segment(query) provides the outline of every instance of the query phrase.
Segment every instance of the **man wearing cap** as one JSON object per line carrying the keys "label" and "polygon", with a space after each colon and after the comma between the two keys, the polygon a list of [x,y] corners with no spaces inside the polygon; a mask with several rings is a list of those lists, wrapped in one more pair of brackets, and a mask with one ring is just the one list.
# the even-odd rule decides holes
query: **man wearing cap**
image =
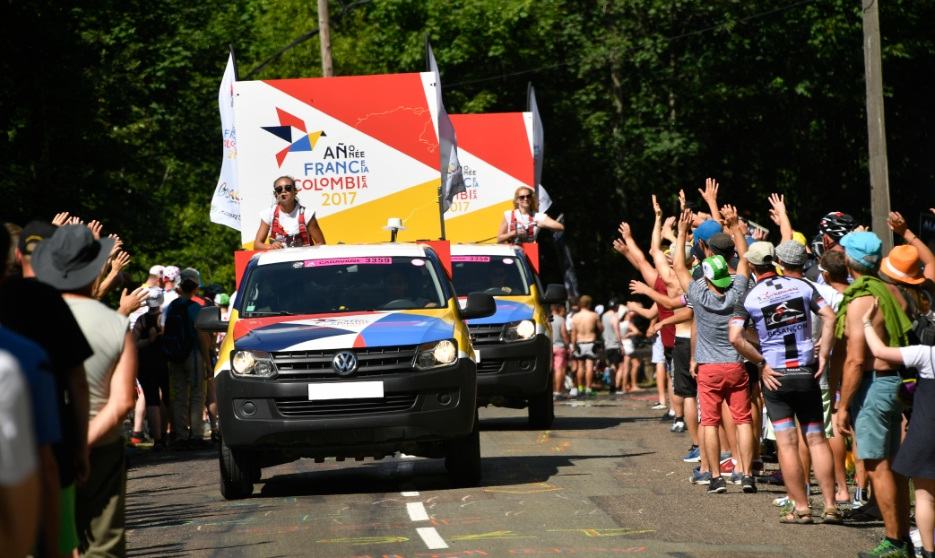
{"label": "man wearing cap", "polygon": [[[721,421],[721,404],[726,401],[737,429],[740,458],[739,466],[743,491],[749,493],[757,491],[755,481],[750,473],[753,448],[752,416],[748,386],[749,379],[740,357],[728,339],[728,321],[747,286],[748,263],[741,257],[736,277],[731,277],[725,259],[719,255],[709,256],[702,261],[703,278],[692,281],[682,250],[676,250],[674,256],[675,274],[694,312],[696,334],[693,354],[697,369],[696,373],[702,420],[702,450],[711,466],[711,478],[707,493],[726,493],[726,485],[719,468],[712,465],[720,462],[720,445],[717,428]],[[747,246],[738,225],[735,211],[726,208],[722,212],[729,225],[739,252],[743,255]],[[677,245],[684,243],[691,220],[691,213],[685,210],[679,222]]]}
{"label": "man wearing cap", "polygon": [[76,519],[81,551],[90,555],[125,554],[125,509],[126,467],[121,423],[134,404],[137,363],[136,347],[128,328],[128,319],[99,302],[92,296],[94,285],[108,257],[114,242],[111,238],[95,239],[89,229],[82,225],[66,225],[61,227],[48,239],[39,243],[32,255],[32,265],[38,279],[58,289],[65,299],[93,352],[84,362],[90,394],[90,418],[87,434],[87,443],[90,448],[90,475],[86,483],[78,485],[76,497]]}
{"label": "man wearing cap", "polygon": [[[739,353],[760,366],[768,415],[773,425],[780,451],[780,466],[791,504],[780,521],[786,523],[811,523],[812,519],[804,479],[807,473],[800,462],[796,421],[805,436],[824,499],[823,522],[840,522],[841,518],[835,506],[832,455],[824,433],[821,396],[817,378],[822,374],[829,355],[833,330],[834,313],[814,287],[799,277],[805,258],[804,247],[795,241],[787,240],[775,250],[770,242],[754,242],[745,255],[756,276],[756,284],[747,294],[730,323],[730,340]],[[810,312],[819,313],[823,319],[820,349],[816,363]],[[745,339],[743,333],[748,321],[753,323],[760,345],[759,350]],[[794,271],[783,276],[777,275],[774,263],[778,256],[779,261]]]}
{"label": "man wearing cap", "polygon": [[176,284],[179,278],[180,270],[177,266],[171,265],[164,267],[162,277],[162,286],[164,293],[164,298],[161,310],[164,315],[167,306],[179,296]]}
{"label": "man wearing cap", "polygon": [[[897,394],[901,381],[897,368],[884,360],[874,358],[867,345],[864,330],[869,327],[889,346],[907,346],[907,333],[911,326],[895,294],[876,276],[881,260],[882,241],[872,232],[853,232],[841,237],[840,244],[845,253],[848,270],[854,280],[844,293],[835,324],[835,337],[845,339],[847,345],[836,347],[835,351],[846,350],[839,405],[834,420],[838,431],[847,434],[853,433],[857,443],[857,458],[863,460],[884,522],[885,537],[875,549],[860,556],[909,556],[912,542],[908,540],[909,526],[909,499],[907,479],[892,470],[891,465],[899,446],[902,420],[901,407]],[[871,320],[864,322],[862,317],[876,303],[880,307]]]}
{"label": "man wearing cap", "polygon": [[195,322],[202,305],[194,299],[196,291],[201,285],[201,274],[193,268],[186,268],[179,273],[178,297],[163,312],[164,334],[163,339],[166,349],[171,396],[173,427],[173,444],[195,446],[205,445],[203,440],[205,395],[205,379],[212,374],[210,354],[210,334],[195,330]]}
{"label": "man wearing cap", "polygon": [[23,276],[28,278],[35,277],[31,262],[31,256],[37,244],[41,241],[52,236],[57,228],[46,222],[35,220],[28,223],[21,231],[16,249],[16,259],[22,270]]}

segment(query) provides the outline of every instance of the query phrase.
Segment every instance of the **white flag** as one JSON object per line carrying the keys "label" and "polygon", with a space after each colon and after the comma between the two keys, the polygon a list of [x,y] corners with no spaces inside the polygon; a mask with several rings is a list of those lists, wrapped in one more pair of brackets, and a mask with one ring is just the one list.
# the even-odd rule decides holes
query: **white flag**
{"label": "white flag", "polygon": [[[547,193],[543,190],[541,185],[544,155],[544,133],[542,121],[539,113],[534,89],[531,83],[528,85],[527,96],[528,111],[532,114],[532,144],[534,163],[534,182],[537,186],[538,190],[536,193],[539,200],[540,211],[545,211],[551,203]],[[548,203],[543,208],[543,202],[548,199]]]}
{"label": "white flag", "polygon": [[438,111],[438,127],[440,154],[441,181],[443,188],[443,203],[442,212],[447,211],[451,204],[453,197],[459,193],[466,191],[461,164],[458,159],[457,152],[457,143],[453,126],[443,104],[441,82],[436,60],[432,51],[431,46],[426,44],[430,71],[434,74],[435,80]]}
{"label": "white flag", "polygon": [[545,213],[549,208],[552,204],[551,198],[547,191],[543,185],[539,184],[538,187],[538,211]]}
{"label": "white flag", "polygon": [[240,208],[240,194],[237,179],[237,145],[233,106],[234,100],[233,91],[236,75],[233,56],[231,51],[219,90],[218,98],[222,133],[223,155],[219,179],[211,202],[210,217],[211,222],[225,225],[239,231],[241,227]]}

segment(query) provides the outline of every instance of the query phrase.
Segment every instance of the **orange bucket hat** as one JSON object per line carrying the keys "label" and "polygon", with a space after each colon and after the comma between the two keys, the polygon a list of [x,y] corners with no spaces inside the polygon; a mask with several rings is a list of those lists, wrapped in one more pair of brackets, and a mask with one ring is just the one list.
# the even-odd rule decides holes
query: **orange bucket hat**
{"label": "orange bucket hat", "polygon": [[914,246],[908,245],[900,245],[893,248],[886,257],[882,259],[880,270],[893,280],[901,283],[915,285],[921,284],[925,280],[920,266],[920,260],[918,252]]}

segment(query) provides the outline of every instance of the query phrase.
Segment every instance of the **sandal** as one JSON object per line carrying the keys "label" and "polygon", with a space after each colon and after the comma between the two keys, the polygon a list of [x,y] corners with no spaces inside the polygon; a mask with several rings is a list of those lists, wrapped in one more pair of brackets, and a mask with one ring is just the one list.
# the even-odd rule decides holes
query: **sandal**
{"label": "sandal", "polygon": [[815,522],[812,518],[812,511],[810,510],[802,512],[794,508],[784,512],[779,519],[779,523],[795,523],[799,525],[808,525]]}
{"label": "sandal", "polygon": [[843,523],[843,517],[841,513],[835,508],[830,508],[823,511],[821,518],[822,523],[827,524],[835,524],[835,525]]}

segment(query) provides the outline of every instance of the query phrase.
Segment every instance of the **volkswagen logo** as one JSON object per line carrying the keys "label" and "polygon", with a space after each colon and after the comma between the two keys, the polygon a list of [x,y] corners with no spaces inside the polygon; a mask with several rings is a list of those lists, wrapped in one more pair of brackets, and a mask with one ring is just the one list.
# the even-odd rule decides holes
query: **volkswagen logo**
{"label": "volkswagen logo", "polygon": [[335,355],[332,361],[332,367],[339,376],[349,376],[357,370],[358,364],[357,358],[354,353],[347,351],[341,351]]}

